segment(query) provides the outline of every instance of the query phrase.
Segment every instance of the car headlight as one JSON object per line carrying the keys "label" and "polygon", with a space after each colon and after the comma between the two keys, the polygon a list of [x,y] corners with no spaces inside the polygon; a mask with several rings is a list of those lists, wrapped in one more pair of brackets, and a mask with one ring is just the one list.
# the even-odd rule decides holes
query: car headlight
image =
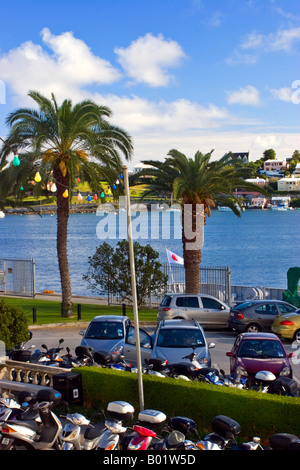
{"label": "car headlight", "polygon": [[236,373],[241,376],[248,376],[248,374],[246,370],[241,366],[238,366],[236,370]]}
{"label": "car headlight", "polygon": [[201,364],[207,364],[208,362],[208,358],[206,357],[202,357],[204,358],[197,358],[197,361]]}
{"label": "car headlight", "polygon": [[113,348],[111,352],[112,355],[118,355],[123,353],[123,346],[117,346]]}
{"label": "car headlight", "polygon": [[284,367],[281,371],[279,375],[282,376],[288,376],[290,373],[290,369],[287,365],[286,367]]}

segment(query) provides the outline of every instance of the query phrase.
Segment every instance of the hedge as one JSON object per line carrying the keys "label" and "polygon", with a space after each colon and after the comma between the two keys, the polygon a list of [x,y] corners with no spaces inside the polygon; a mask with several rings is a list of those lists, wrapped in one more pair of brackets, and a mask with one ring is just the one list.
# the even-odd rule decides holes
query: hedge
{"label": "hedge", "polygon": [[0,341],[3,341],[7,350],[8,350],[26,341],[28,341],[29,337],[27,320],[27,316],[24,312],[22,308],[7,304],[5,301],[0,299]]}
{"label": "hedge", "polygon": [[[184,416],[194,419],[197,424],[200,435],[204,435],[211,430],[211,422],[214,416],[221,414],[226,415],[240,423],[242,431],[240,436],[244,440],[249,440],[258,435],[265,442],[274,432],[283,432],[295,434],[300,437],[300,398],[274,395],[251,391],[225,387],[207,383],[178,380],[171,378],[161,378],[143,374],[144,407],[163,411],[168,417],[177,416]],[[139,411],[138,374],[102,368],[90,367],[72,370],[80,373],[82,377],[84,404],[86,408],[105,409],[110,401],[119,400],[127,401],[136,409],[136,418]]]}

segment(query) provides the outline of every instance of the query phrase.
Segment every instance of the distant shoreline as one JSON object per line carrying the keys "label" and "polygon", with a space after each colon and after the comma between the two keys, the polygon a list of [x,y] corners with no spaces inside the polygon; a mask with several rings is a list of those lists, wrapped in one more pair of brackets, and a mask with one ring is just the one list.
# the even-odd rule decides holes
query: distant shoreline
{"label": "distant shoreline", "polygon": [[[26,208],[22,207],[16,208],[11,208],[3,210],[4,214],[8,216],[11,215],[56,215],[56,206],[36,206],[36,208]],[[101,205],[96,204],[86,205],[88,204],[81,205],[72,205],[69,212],[70,214],[89,213],[96,213],[99,208],[101,209]],[[251,210],[264,211],[269,212],[270,208],[250,207],[245,207],[245,211]],[[296,207],[292,209],[294,210],[300,209]],[[217,208],[212,208],[212,210],[217,210]],[[116,206],[115,210],[117,211],[118,209]]]}

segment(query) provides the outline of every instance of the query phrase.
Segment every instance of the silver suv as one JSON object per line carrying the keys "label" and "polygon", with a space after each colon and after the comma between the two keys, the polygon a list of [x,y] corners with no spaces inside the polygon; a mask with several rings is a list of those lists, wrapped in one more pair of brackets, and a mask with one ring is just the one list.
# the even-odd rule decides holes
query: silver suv
{"label": "silver suv", "polygon": [[159,307],[157,317],[157,321],[159,322],[165,319],[184,319],[189,320],[193,319],[199,322],[203,327],[222,328],[227,328],[230,311],[230,307],[220,300],[208,294],[188,294],[171,293],[166,294]]}

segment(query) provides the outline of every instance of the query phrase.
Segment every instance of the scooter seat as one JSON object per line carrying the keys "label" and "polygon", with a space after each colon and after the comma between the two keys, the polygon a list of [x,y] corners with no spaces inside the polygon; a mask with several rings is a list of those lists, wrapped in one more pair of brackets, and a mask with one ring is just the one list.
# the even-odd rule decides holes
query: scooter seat
{"label": "scooter seat", "polygon": [[29,421],[23,420],[11,420],[7,422],[8,426],[10,423],[13,427],[13,425],[18,425],[27,427],[33,430],[33,431],[37,431],[39,427],[39,424],[34,421],[28,420]]}
{"label": "scooter seat", "polygon": [[107,428],[104,423],[105,422],[100,422],[91,427],[87,427],[85,430],[84,434],[84,438],[88,440],[92,440],[99,436],[102,432],[104,432]]}

